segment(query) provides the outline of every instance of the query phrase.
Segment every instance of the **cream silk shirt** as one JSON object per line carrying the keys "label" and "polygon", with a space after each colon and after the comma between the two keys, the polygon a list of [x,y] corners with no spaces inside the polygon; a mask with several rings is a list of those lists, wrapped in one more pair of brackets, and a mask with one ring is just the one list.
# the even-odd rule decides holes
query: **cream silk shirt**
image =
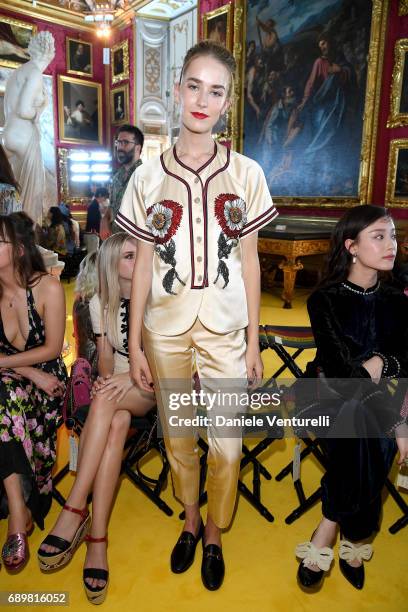
{"label": "cream silk shirt", "polygon": [[119,226],[137,239],[154,245],[153,277],[144,315],[144,324],[148,329],[161,335],[172,336],[184,333],[193,325],[197,317],[206,328],[217,333],[226,333],[247,327],[248,322],[247,303],[242,273],[240,241],[272,221],[278,214],[273,204],[262,168],[254,161],[215,143],[213,156],[197,171],[190,169],[177,156],[175,147],[170,148],[159,157],[149,160],[136,170],[129,182],[116,221]]}

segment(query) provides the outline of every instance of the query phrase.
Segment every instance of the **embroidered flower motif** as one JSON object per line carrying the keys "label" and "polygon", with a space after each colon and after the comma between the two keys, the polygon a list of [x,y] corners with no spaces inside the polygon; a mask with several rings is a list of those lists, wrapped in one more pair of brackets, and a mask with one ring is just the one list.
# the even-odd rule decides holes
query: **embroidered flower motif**
{"label": "embroidered flower motif", "polygon": [[228,238],[238,238],[241,231],[247,222],[246,208],[244,200],[233,194],[220,194],[215,200],[215,215],[223,231]]}
{"label": "embroidered flower motif", "polygon": [[150,230],[154,237],[156,243],[163,244],[169,241],[176,232],[181,222],[183,210],[180,204],[170,200],[163,200],[160,202],[156,203],[147,209],[147,214],[146,225]]}
{"label": "embroidered flower motif", "polygon": [[245,202],[235,194],[220,194],[215,200],[214,212],[222,231],[220,233],[218,240],[218,258],[217,275],[213,283],[216,284],[221,276],[224,282],[223,289],[229,284],[229,270],[226,262],[231,252],[238,244],[238,239],[243,228],[247,224],[247,219]]}

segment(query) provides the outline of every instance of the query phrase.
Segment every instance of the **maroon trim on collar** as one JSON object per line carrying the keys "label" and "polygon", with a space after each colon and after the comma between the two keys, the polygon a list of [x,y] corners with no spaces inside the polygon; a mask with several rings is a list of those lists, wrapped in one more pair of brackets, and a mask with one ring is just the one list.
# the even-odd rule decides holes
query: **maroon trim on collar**
{"label": "maroon trim on collar", "polygon": [[194,240],[192,230],[192,200],[191,189],[187,181],[175,174],[168,170],[164,161],[163,152],[160,156],[160,161],[163,169],[165,173],[179,181],[184,184],[187,190],[188,198],[189,223],[190,245],[191,269],[192,275],[190,289],[203,289],[204,287],[205,276],[204,274],[203,285],[199,286],[193,284],[195,277],[194,252]]}
{"label": "maroon trim on collar", "polygon": [[213,154],[206,163],[199,168],[200,169],[195,170],[189,167],[180,160],[177,154],[176,149],[176,145],[173,146],[173,154],[174,158],[178,164],[189,171],[198,176],[201,171],[205,169],[208,165],[212,163],[216,156],[218,151],[216,142],[214,140],[214,152]]}

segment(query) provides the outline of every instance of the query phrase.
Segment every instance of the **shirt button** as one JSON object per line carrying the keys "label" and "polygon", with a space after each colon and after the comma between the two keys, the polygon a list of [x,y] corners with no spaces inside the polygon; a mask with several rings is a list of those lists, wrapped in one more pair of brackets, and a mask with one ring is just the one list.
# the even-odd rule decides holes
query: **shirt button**
{"label": "shirt button", "polygon": [[201,223],[201,218],[197,217],[196,219],[196,223]]}
{"label": "shirt button", "polygon": [[202,275],[199,275],[197,278],[200,283],[202,280]]}
{"label": "shirt button", "polygon": [[197,257],[197,262],[201,262],[202,261],[202,257],[200,256]]}
{"label": "shirt button", "polygon": [[200,200],[201,201],[199,197],[196,197],[194,200],[194,202],[198,204],[199,202],[200,204]]}
{"label": "shirt button", "polygon": [[196,184],[199,183],[199,179],[197,176],[194,180],[194,181]]}
{"label": "shirt button", "polygon": [[202,237],[200,236],[197,237],[197,242],[200,243],[202,242]]}

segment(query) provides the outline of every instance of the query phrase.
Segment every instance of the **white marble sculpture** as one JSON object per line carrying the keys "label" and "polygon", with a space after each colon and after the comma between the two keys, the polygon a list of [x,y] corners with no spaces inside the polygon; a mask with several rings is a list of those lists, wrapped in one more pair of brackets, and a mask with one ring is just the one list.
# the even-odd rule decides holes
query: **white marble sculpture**
{"label": "white marble sculpture", "polygon": [[20,185],[24,211],[31,216],[33,220],[41,225],[44,195],[44,167],[40,145],[40,138],[39,119],[47,104],[47,97],[42,74],[55,55],[54,39],[51,33],[43,31],[32,37],[27,50],[31,59],[13,72],[7,82],[4,101],[5,123],[3,134],[3,144],[10,161],[15,176]]}

